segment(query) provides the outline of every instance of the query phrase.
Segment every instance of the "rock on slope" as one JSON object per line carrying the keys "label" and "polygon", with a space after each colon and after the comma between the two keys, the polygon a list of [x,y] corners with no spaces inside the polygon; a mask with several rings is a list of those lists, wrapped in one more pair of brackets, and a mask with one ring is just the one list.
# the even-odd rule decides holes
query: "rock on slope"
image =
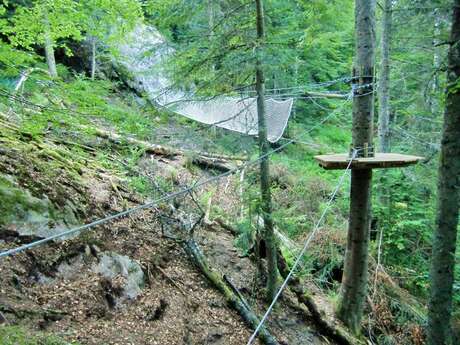
{"label": "rock on slope", "polygon": [[[77,341],[83,344],[245,344],[251,333],[238,314],[227,306],[224,299],[194,266],[178,242],[165,234],[175,234],[174,223],[160,216],[167,205],[159,205],[160,209],[148,209],[126,218],[103,225],[64,242],[50,243],[17,255],[0,260],[0,274],[2,281],[0,292],[0,310],[10,324],[23,325],[32,333],[40,330],[58,335],[69,341]],[[24,214],[33,209],[44,217],[51,213],[63,222],[68,219],[65,208],[71,200],[74,217],[69,217],[73,222],[86,222],[134,206],[144,201],[134,195],[115,172],[103,168],[94,160],[90,163],[70,152],[66,146],[57,146],[50,139],[37,140],[22,136],[13,130],[1,129],[0,138],[3,144],[0,153],[0,172],[4,179],[15,179],[14,189],[29,197],[20,199],[21,203],[10,198],[11,194],[1,194],[3,198],[24,209]],[[250,260],[240,258],[233,246],[233,238],[219,228],[209,229],[200,227],[198,241],[210,258],[210,262],[227,275],[248,297],[252,296],[252,306],[260,314],[264,307],[254,290],[254,266]],[[268,324],[281,343],[302,344],[307,341],[313,344],[325,343],[310,327],[303,314],[282,302]],[[176,169],[175,184],[188,185],[209,172],[188,170],[185,157],[149,157],[156,162],[157,174],[168,167]],[[29,236],[33,228],[23,223],[20,230],[2,222],[0,226],[0,250],[11,248],[43,236],[39,231]],[[227,203],[239,193],[231,175],[221,181],[225,186],[215,199],[225,209],[232,207]],[[197,209],[191,198],[178,200],[176,205],[187,218],[196,217]],[[205,186],[196,191],[198,195],[215,191],[215,186]],[[6,219],[13,219],[16,207],[6,213]],[[35,207],[36,201],[43,209]],[[47,224],[52,229],[53,220]],[[45,204],[36,200],[48,200]]]}

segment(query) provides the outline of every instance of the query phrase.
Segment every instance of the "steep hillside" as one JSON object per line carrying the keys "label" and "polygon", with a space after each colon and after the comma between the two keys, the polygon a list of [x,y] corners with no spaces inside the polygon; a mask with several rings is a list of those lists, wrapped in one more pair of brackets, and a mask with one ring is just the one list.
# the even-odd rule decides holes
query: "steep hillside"
{"label": "steep hillside", "polygon": [[[49,243],[2,260],[0,265],[7,284],[2,291],[2,312],[9,324],[21,324],[34,333],[40,329],[47,333],[57,334],[68,340],[97,344],[104,340],[114,344],[125,341],[140,344],[169,338],[172,343],[181,343],[184,336],[191,343],[242,343],[251,335],[241,316],[227,307],[224,298],[196,267],[177,236],[177,224],[193,224],[204,216],[195,229],[195,237],[211,265],[226,275],[259,316],[264,312],[259,283],[255,277],[252,250],[255,230],[260,227],[258,204],[254,202],[258,193],[256,163],[179,197],[87,231],[65,242]],[[254,139],[222,130],[200,125],[157,109],[122,84],[107,80],[91,81],[81,76],[74,76],[61,66],[64,80],[52,81],[39,72],[33,72],[26,78],[22,93],[5,93],[2,104],[1,144],[2,249],[12,248],[143,204],[241,166],[244,160],[257,157]],[[332,103],[327,117],[291,123],[288,134],[303,141],[291,144],[272,157],[273,194],[278,237],[289,264],[312,229],[337,181],[340,174],[321,170],[313,159],[314,154],[347,150],[349,135],[339,126],[345,126],[349,103]],[[321,344],[322,334],[346,342],[332,325],[336,292],[341,279],[348,203],[345,188],[339,190],[333,208],[302,262],[302,287],[312,293],[316,306],[300,303],[295,294],[288,298],[269,320],[269,330],[280,340],[292,344],[301,343],[309,337]],[[416,343],[421,336],[420,324],[424,323],[423,308],[381,268],[372,274],[374,282],[371,286],[373,300],[369,307],[375,318],[371,325],[373,332],[390,335],[402,341]],[[322,324],[323,314],[314,315],[317,308],[330,316],[330,323]],[[18,75],[22,68],[9,67],[8,75]],[[401,206],[401,216],[409,209]]]}
{"label": "steep hillside", "polygon": [[[0,329],[4,344],[29,343],[25,334],[52,334],[67,341],[85,344],[117,343],[134,344],[242,344],[249,338],[251,331],[239,314],[229,306],[224,295],[208,280],[182,243],[191,236],[186,227],[195,224],[193,236],[210,264],[224,277],[231,291],[235,289],[258,315],[265,309],[258,282],[255,262],[236,248],[232,217],[240,215],[243,183],[241,172],[237,172],[195,189],[192,194],[186,194],[56,241],[52,241],[0,260],[0,270],[3,280],[0,297],[0,310],[4,323],[22,326],[24,330],[8,327]],[[125,101],[133,96],[108,82],[93,82],[71,77],[65,83],[55,82],[43,83],[36,77],[27,80],[25,93],[4,103],[0,121],[1,131],[0,171],[2,208],[0,250],[14,248],[144,204],[238,166],[242,158],[230,156],[232,150],[223,150],[225,143],[235,139],[231,134],[217,133],[213,146],[203,140],[202,131],[207,129],[166,117],[147,104]],[[287,294],[269,321],[270,332],[282,343],[301,344],[307,341],[317,344],[328,343],[312,320],[308,310],[298,302],[294,295]],[[189,144],[169,138],[166,131],[189,134]],[[289,182],[280,170],[277,182],[283,189]],[[245,169],[247,178],[254,179],[251,166]],[[176,147],[157,145],[165,141]]]}
{"label": "steep hillside", "polygon": [[[183,242],[194,224],[194,238],[211,265],[221,273],[227,287],[242,298],[258,316],[263,315],[267,304],[263,302],[263,277],[257,277],[254,255],[255,234],[262,228],[257,168],[257,147],[254,138],[193,122],[152,104],[148,86],[139,82],[130,68],[107,68],[98,80],[90,80],[70,67],[58,64],[60,79],[49,78],[38,56],[2,46],[0,57],[5,67],[2,71],[0,155],[0,243],[2,251],[32,242],[153,201],[180,190],[181,195],[88,230],[66,241],[50,242],[0,261],[0,267],[7,283],[0,297],[1,311],[9,324],[25,326],[27,332],[43,331],[82,343],[158,342],[185,343],[245,343],[252,329],[244,324],[244,318],[227,305],[224,291],[210,281]],[[423,339],[427,275],[416,273],[426,271],[427,253],[422,244],[428,242],[426,230],[433,215],[433,181],[430,174],[435,153],[421,166],[387,173],[383,180],[377,173],[377,189],[387,183],[392,204],[390,217],[378,198],[375,202],[371,239],[370,295],[365,312],[370,316],[362,326],[368,339],[418,345]],[[280,269],[289,267],[320,218],[339,179],[340,173],[321,170],[313,158],[315,154],[348,151],[351,105],[348,99],[307,102],[297,100],[298,115],[290,121],[288,130],[274,149],[294,138],[293,142],[270,156],[276,235],[286,262],[280,262]],[[297,344],[309,339],[320,344],[324,336],[333,341],[349,343],[351,338],[335,323],[334,309],[342,276],[348,212],[348,183],[346,179],[302,261],[299,278],[269,321],[269,330],[282,343]],[[5,337],[19,336],[23,330],[5,327]],[[402,143],[398,149],[420,154],[424,153]],[[187,187],[193,187],[192,194],[181,192]],[[382,228],[387,229],[381,238],[376,231]],[[200,184],[215,176],[213,183]]]}
{"label": "steep hillside", "polygon": [[[308,1],[304,0],[231,0],[207,1],[149,0],[0,0],[0,299],[0,344],[250,344],[253,339],[266,344],[413,345],[460,342],[460,237],[456,186],[460,175],[460,128],[456,116],[460,101],[458,83],[460,1],[381,0]],[[345,170],[326,170],[319,166],[316,155],[346,153],[354,155]],[[391,169],[386,159],[397,155],[415,164]],[[360,158],[380,161],[380,169],[359,169]]]}

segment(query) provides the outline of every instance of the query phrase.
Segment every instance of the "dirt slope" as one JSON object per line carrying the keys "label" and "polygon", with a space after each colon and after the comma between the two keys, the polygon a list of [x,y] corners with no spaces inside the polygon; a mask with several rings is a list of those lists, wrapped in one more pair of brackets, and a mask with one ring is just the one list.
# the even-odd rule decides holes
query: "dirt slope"
{"label": "dirt slope", "polygon": [[[168,204],[103,225],[65,242],[49,244],[5,259],[0,259],[0,309],[9,323],[22,325],[33,332],[40,330],[58,335],[69,341],[85,344],[245,344],[252,333],[237,313],[227,306],[224,299],[195,267],[178,242],[170,237],[174,234],[173,221],[166,219]],[[121,177],[111,172],[73,158],[75,168],[67,167],[73,154],[64,147],[58,147],[60,162],[50,151],[57,148],[48,142],[34,142],[15,134],[7,136],[3,131],[0,155],[0,173],[4,176],[13,177],[15,188],[36,199],[49,200],[58,219],[66,219],[69,214],[61,211],[73,205],[74,221],[85,222],[146,202],[126,188]],[[233,244],[234,238],[222,228],[200,225],[195,231],[197,240],[212,265],[226,275],[245,296],[255,311],[260,315],[266,306],[261,299],[262,294],[254,283],[255,268],[252,261],[239,255]],[[269,320],[270,331],[284,344],[330,344],[323,336],[318,335],[298,309],[291,307],[292,299],[288,293]],[[149,164],[142,164],[145,173],[169,176],[173,166],[176,188],[189,184],[210,173],[200,170],[190,170],[182,157],[171,158],[146,156],[145,160],[154,162],[156,171],[149,171]],[[0,226],[0,250],[12,248],[38,237],[21,235],[18,229],[30,223],[9,220]],[[214,202],[223,202],[222,209],[239,208],[230,202],[237,192],[235,177],[229,176],[218,186],[201,187],[196,196],[220,190]],[[197,208],[189,197],[175,202],[182,215],[196,217]],[[113,275],[108,277],[101,273],[101,266],[107,257],[118,258],[110,268]],[[135,273],[142,276],[141,282],[131,279]],[[121,262],[128,262],[128,268],[123,268]],[[54,219],[46,221],[50,226]],[[62,226],[72,227],[71,223]]]}

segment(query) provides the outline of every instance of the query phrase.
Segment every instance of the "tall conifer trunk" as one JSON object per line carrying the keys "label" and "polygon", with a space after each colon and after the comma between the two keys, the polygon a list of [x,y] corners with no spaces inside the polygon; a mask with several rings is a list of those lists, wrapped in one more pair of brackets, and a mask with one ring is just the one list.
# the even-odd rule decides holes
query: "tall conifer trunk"
{"label": "tall conifer trunk", "polygon": [[454,4],[447,75],[448,84],[446,92],[446,107],[444,117],[444,124],[441,147],[441,154],[438,178],[438,199],[436,223],[433,240],[431,271],[431,291],[428,316],[428,345],[452,345],[456,342],[452,338],[451,320],[455,257],[460,198],[460,92],[458,85],[460,78],[460,0],[455,0]]}
{"label": "tall conifer trunk", "polygon": [[[351,179],[350,212],[348,236],[340,298],[337,314],[342,321],[355,333],[360,333],[362,314],[367,292],[368,262],[368,250],[370,225],[372,170],[352,170]],[[363,157],[368,152],[364,148],[373,146],[373,132],[374,98],[373,92],[375,53],[375,0],[356,0],[355,9],[356,51],[353,72],[355,87],[353,105],[353,126],[352,133],[353,147],[360,150],[358,156]]]}
{"label": "tall conifer trunk", "polygon": [[[392,19],[392,0],[385,0],[383,11],[381,39],[381,48],[380,75],[378,89],[379,108],[378,119],[378,136],[379,142],[378,151],[384,153],[390,152],[390,66],[390,51],[391,41]],[[387,184],[387,171],[383,170],[380,175],[379,199],[384,207],[386,217],[390,217],[388,213],[390,204],[390,190]],[[379,228],[380,233],[379,238],[381,239],[383,235],[383,227]]]}
{"label": "tall conifer trunk", "polygon": [[[272,206],[270,186],[269,165],[269,158],[265,157],[260,162],[261,199],[261,206],[264,223],[263,240],[264,238],[266,246],[267,268],[267,299],[273,299],[276,293],[278,272],[277,269],[277,255],[273,221],[272,216]],[[257,15],[257,42],[256,51],[257,55],[256,66],[256,81],[257,101],[258,121],[259,149],[260,155],[263,156],[267,154],[269,150],[269,144],[267,138],[265,95],[265,83],[261,57],[265,39],[264,24],[264,17],[263,0],[255,0]]]}
{"label": "tall conifer trunk", "polygon": [[427,98],[431,113],[434,115],[441,111],[440,107],[440,103],[438,99],[439,87],[440,89],[439,80],[439,75],[442,63],[441,49],[439,45],[441,42],[440,35],[441,37],[441,24],[442,20],[440,11],[436,8],[433,13],[434,20],[433,41],[433,64],[434,72],[431,84],[431,90],[427,90],[428,92]]}
{"label": "tall conifer trunk", "polygon": [[390,131],[389,127],[390,121],[390,55],[391,28],[392,24],[392,0],[385,0],[382,22],[381,51],[381,63],[379,84],[378,88],[379,106],[378,131],[379,143],[379,152],[389,152],[390,148]]}

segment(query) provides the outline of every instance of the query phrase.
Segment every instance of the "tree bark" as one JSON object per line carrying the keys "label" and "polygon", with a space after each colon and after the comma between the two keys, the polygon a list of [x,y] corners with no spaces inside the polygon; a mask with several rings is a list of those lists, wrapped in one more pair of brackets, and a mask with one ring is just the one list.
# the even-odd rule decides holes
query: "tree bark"
{"label": "tree bark", "polygon": [[214,0],[208,0],[207,3],[208,22],[208,26],[210,31],[211,36],[214,35],[214,24],[215,26],[214,19],[215,15],[214,6]]}
{"label": "tree bark", "polygon": [[[368,260],[368,248],[370,229],[371,190],[372,176],[372,170],[352,170],[350,202],[350,210],[348,236],[343,276],[337,313],[339,318],[355,333],[359,334],[364,304],[366,299]],[[375,14],[376,0],[356,0],[355,11],[356,51],[355,63],[353,71],[355,85],[354,89],[353,112],[353,131],[352,136],[354,149],[359,150],[357,156],[364,157],[368,154],[367,146],[372,150],[373,144],[374,87],[375,39]]]}
{"label": "tree bark", "polygon": [[91,80],[94,80],[95,78],[96,66],[96,40],[95,36],[90,38],[91,42]]}
{"label": "tree bark", "polygon": [[51,29],[49,19],[47,14],[45,14],[44,19],[44,29],[45,49],[46,61],[47,63],[50,76],[55,78],[58,76],[55,59],[54,50],[54,42],[51,33]]}
{"label": "tree bark", "polygon": [[345,259],[344,270],[341,288],[341,298],[338,310],[338,316],[355,334],[359,334],[362,314],[367,292],[368,264],[368,252],[370,221],[371,190],[372,170],[352,170],[350,214],[349,226]]}
{"label": "tree bark", "polygon": [[[378,126],[379,152],[385,153],[390,152],[390,65],[390,51],[391,41],[392,19],[392,0],[385,0],[383,11],[381,41],[381,51],[380,74],[378,89],[379,108],[378,121]],[[383,170],[380,174],[380,184],[378,196],[380,201],[384,208],[386,216],[389,216],[388,212],[390,204],[390,189],[388,188],[387,177],[388,175],[386,170]],[[380,224],[379,234],[379,238],[382,238],[383,234],[383,229]]]}
{"label": "tree bark", "polygon": [[439,9],[435,9],[433,13],[434,20],[434,24],[433,37],[434,35],[433,44],[433,64],[434,70],[433,79],[431,85],[431,90],[427,91],[429,93],[427,98],[429,103],[430,110],[432,114],[437,114],[440,110],[440,106],[438,98],[439,86],[439,74],[441,66],[442,57],[441,56],[441,48],[437,45],[440,43],[441,29],[441,15]]}
{"label": "tree bark", "polygon": [[389,127],[390,119],[390,53],[391,29],[392,23],[392,0],[385,0],[383,17],[382,22],[381,53],[381,60],[380,77],[378,89],[379,105],[378,131],[379,143],[379,152],[390,152],[390,131]]}
{"label": "tree bark", "polygon": [[[269,161],[266,155],[260,162],[261,203],[261,207],[264,224],[264,229],[263,236],[266,245],[267,267],[267,299],[272,300],[276,293],[278,272],[277,267],[277,255],[273,221],[272,216],[272,206],[270,186],[269,165]],[[267,154],[269,150],[269,144],[267,138],[265,95],[265,82],[261,59],[262,49],[265,40],[263,0],[255,0],[256,4],[257,18],[257,42],[256,81],[257,101],[258,121],[259,149],[260,155],[263,156]]]}
{"label": "tree bark", "polygon": [[428,314],[428,345],[453,345],[451,322],[453,285],[454,278],[455,256],[460,197],[460,91],[457,86],[460,75],[460,0],[455,0],[453,11],[453,21],[450,41],[451,45],[449,50],[447,79],[448,83],[446,94],[446,107],[444,117],[444,125],[442,138],[440,163],[438,177],[438,198],[436,224],[433,239],[431,270],[431,291]]}

